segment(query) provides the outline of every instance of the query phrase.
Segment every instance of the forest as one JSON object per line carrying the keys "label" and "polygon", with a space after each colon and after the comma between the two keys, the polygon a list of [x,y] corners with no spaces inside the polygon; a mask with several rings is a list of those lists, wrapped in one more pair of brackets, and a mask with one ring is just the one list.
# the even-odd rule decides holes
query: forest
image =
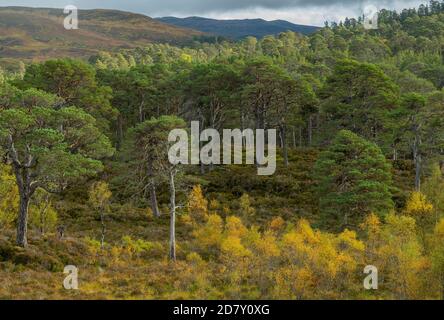
{"label": "forest", "polygon": [[[289,32],[257,39],[197,41],[182,47],[156,42],[143,47],[103,52],[84,60],[67,57],[31,63],[18,60],[0,70],[0,299],[281,299],[444,300],[444,71],[444,2],[432,0],[429,4],[399,12],[381,10],[377,30],[365,30],[362,17],[327,25],[310,36]],[[278,131],[276,174],[259,177],[256,165],[171,164],[168,160],[168,134],[175,129],[189,129],[191,121],[198,121],[201,129],[258,129]],[[79,290],[67,290],[63,287],[64,269],[69,264],[79,268]],[[378,290],[366,290],[363,285],[367,265],[378,269]]]}

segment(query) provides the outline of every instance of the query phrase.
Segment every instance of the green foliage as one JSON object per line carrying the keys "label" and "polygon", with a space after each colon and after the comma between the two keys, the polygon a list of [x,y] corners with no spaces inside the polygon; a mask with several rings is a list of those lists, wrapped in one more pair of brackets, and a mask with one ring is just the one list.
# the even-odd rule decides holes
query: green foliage
{"label": "green foliage", "polygon": [[253,206],[252,208],[251,202],[251,199],[248,194],[244,194],[239,200],[239,204],[240,214],[242,217],[248,221],[253,219],[255,214],[255,210]]}
{"label": "green foliage", "polygon": [[16,219],[17,215],[19,196],[17,188],[15,184],[15,178],[12,173],[10,166],[0,164],[0,228],[11,227],[14,223]]}
{"label": "green foliage", "polygon": [[26,88],[36,88],[56,95],[64,100],[65,105],[69,106],[74,105],[85,110],[96,118],[99,126],[103,129],[109,129],[112,120],[116,120],[117,112],[110,103],[111,96],[111,92],[110,88],[98,85],[96,79],[96,71],[89,65],[79,60],[67,59],[61,59],[59,60],[50,60],[44,63],[30,65],[27,70],[21,85]]}
{"label": "green foliage", "polygon": [[23,158],[18,159],[22,164],[31,159],[34,171],[41,180],[37,180],[44,186],[51,188],[53,184],[61,186],[70,179],[85,176],[96,172],[102,169],[101,163],[91,157],[103,158],[111,155],[113,151],[108,140],[95,126],[95,120],[80,109],[74,107],[64,108],[59,110],[41,107],[36,107],[26,112],[21,109],[11,109],[0,111],[1,133],[0,131],[1,145],[5,150],[11,149],[10,138]]}
{"label": "green foliage", "polygon": [[444,213],[444,194],[442,193],[442,189],[444,185],[444,179],[440,165],[434,163],[431,167],[431,172],[430,176],[426,181],[423,187],[423,191],[429,200],[433,205],[435,218],[435,222],[439,221]]}
{"label": "green foliage", "polygon": [[330,137],[337,129],[343,129],[350,130],[367,139],[378,143],[383,146],[386,142],[384,135],[391,132],[393,125],[390,120],[390,113],[395,109],[398,102],[398,89],[391,79],[388,78],[380,68],[375,65],[348,60],[337,62],[332,74],[327,80],[322,96],[324,97],[323,110],[324,116],[328,119],[326,132]]}
{"label": "green foliage", "polygon": [[34,195],[31,202],[29,218],[29,222],[31,227],[38,230],[43,235],[48,232],[55,232],[58,221],[58,214],[56,210],[53,205],[50,194],[42,189],[38,189]]}
{"label": "green foliage", "polygon": [[91,187],[89,193],[89,201],[91,205],[94,209],[103,211],[104,210],[109,210],[110,200],[112,196],[112,192],[109,189],[109,185],[105,182],[95,182]]}
{"label": "green foliage", "polygon": [[378,147],[353,133],[349,131],[339,131],[328,150],[321,153],[314,169],[314,176],[317,181],[317,188],[320,210],[326,220],[339,222],[342,227],[355,226],[368,214],[374,212],[383,214],[389,212],[393,207],[392,195],[391,191],[392,185],[391,167]]}

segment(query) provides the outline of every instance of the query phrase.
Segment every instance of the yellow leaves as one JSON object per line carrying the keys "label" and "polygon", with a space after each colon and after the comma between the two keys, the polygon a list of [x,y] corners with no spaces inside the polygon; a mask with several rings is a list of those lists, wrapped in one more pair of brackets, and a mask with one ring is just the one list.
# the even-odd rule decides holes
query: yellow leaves
{"label": "yellow leaves", "polygon": [[304,219],[302,219],[298,222],[297,227],[297,232],[300,233],[304,240],[305,241],[312,244],[318,243],[320,239],[320,234],[312,229],[309,222]]}
{"label": "yellow leaves", "polygon": [[54,232],[58,221],[58,216],[57,212],[52,205],[51,202],[45,203],[40,201],[35,204],[31,205],[30,209],[29,218],[29,222],[31,226],[38,229],[43,234],[47,232]]}
{"label": "yellow leaves", "polygon": [[405,214],[414,217],[427,216],[433,213],[433,205],[427,201],[427,199],[425,195],[419,192],[413,192],[410,197],[407,203],[405,210]]}
{"label": "yellow leaves", "polygon": [[358,251],[363,252],[365,249],[365,244],[357,239],[357,235],[356,232],[347,229],[339,235],[338,238],[341,248],[349,248]]}
{"label": "yellow leaves", "polygon": [[122,255],[123,248],[121,247],[116,246],[112,246],[110,250],[110,255],[113,262],[114,263],[118,263],[120,259],[121,253]]}
{"label": "yellow leaves", "polygon": [[358,265],[358,261],[351,256],[341,251],[337,257],[337,267],[349,273],[351,273],[355,271]]}
{"label": "yellow leaves", "polygon": [[216,248],[220,246],[222,238],[223,228],[223,221],[221,217],[217,215],[213,214],[208,217],[208,220],[205,225],[199,227],[195,230],[193,234],[196,240],[197,245],[201,248],[204,249]]}
{"label": "yellow leaves", "polygon": [[428,260],[422,253],[422,247],[418,239],[416,220],[412,217],[391,213],[385,217],[385,223],[377,226],[378,237],[377,241],[367,240],[368,247],[365,253],[369,259],[364,262],[374,265],[378,268],[380,274],[384,274],[386,280],[385,287],[388,292],[396,299],[415,299],[421,290],[425,289],[423,284],[424,274],[426,272]]}
{"label": "yellow leaves", "polygon": [[159,251],[163,251],[163,248],[161,244],[157,242],[153,242],[147,241],[140,239],[134,240],[129,236],[125,236],[123,237],[122,238],[122,251],[126,253],[131,257],[136,256],[134,257],[139,257],[141,254],[149,252],[151,253]]}
{"label": "yellow leaves", "polygon": [[275,217],[269,224],[269,229],[274,232],[282,232],[285,227],[285,222],[283,218],[281,217]]}
{"label": "yellow leaves", "polygon": [[274,289],[275,293],[275,298],[279,299],[280,298],[285,297],[288,299],[311,299],[315,298],[316,277],[312,271],[308,267],[297,268],[293,266],[288,266],[280,268],[276,273],[275,278],[276,285]]}
{"label": "yellow leaves", "polygon": [[398,237],[402,241],[407,241],[412,239],[416,239],[416,223],[414,219],[410,217],[404,216],[398,216],[394,214],[391,214],[386,217],[386,223],[385,230],[389,235],[393,237]]}
{"label": "yellow leaves", "polygon": [[[299,220],[294,227],[285,227],[285,221],[279,217],[272,220],[264,231],[256,227],[246,228],[239,217],[229,216],[224,220],[217,215],[210,215],[206,224],[195,227],[196,245],[203,250],[194,259],[188,258],[189,263],[199,265],[201,260],[206,261],[217,262],[214,270],[218,270],[218,281],[225,283],[231,297],[242,298],[242,290],[262,296],[284,299],[342,298],[347,296],[343,288],[354,292],[362,287],[362,274],[363,266],[371,264],[376,266],[385,279],[385,290],[400,298],[414,298],[425,289],[421,274],[430,273],[432,262],[436,269],[444,274],[444,254],[442,250],[436,253],[433,261],[423,254],[421,245],[418,239],[415,220],[411,216],[388,214],[383,223],[374,213],[368,216],[362,226],[368,237],[365,241],[359,239],[356,231],[346,230],[339,234],[333,234],[313,229],[308,221],[303,219]],[[436,228],[435,233],[444,238],[444,219]],[[207,262],[206,268],[211,267],[211,263]]]}
{"label": "yellow leaves", "polygon": [[210,213],[216,213],[220,211],[221,210],[221,206],[220,202],[214,199],[210,201],[209,205]]}
{"label": "yellow leaves", "polygon": [[242,238],[246,237],[248,233],[248,229],[243,224],[240,218],[232,216],[227,218],[225,224],[221,217],[215,214],[213,214],[208,217],[208,221],[202,226],[197,227],[193,234],[196,240],[196,243],[202,250],[213,251],[220,248],[221,252],[232,257],[241,257],[248,256],[252,253],[242,245]]}
{"label": "yellow leaves", "polygon": [[442,219],[441,219],[435,227],[434,234],[436,235],[434,236],[444,240],[444,218]]}
{"label": "yellow leaves", "polygon": [[[290,231],[283,235],[281,243],[282,256],[286,262],[298,270],[310,270],[312,281],[315,277],[320,292],[325,285],[325,290],[331,294],[330,288],[333,283],[339,286],[353,278],[358,267],[362,262],[364,256],[365,246],[363,242],[358,240],[355,232],[347,230],[338,235],[331,234],[313,230],[307,220],[300,220],[295,229]],[[306,271],[301,271],[301,274],[307,274]],[[317,293],[311,292],[314,297]]]}
{"label": "yellow leaves", "polygon": [[230,235],[222,241],[221,250],[222,252],[232,258],[240,258],[247,257],[251,255],[251,251],[247,249],[242,245],[241,240],[241,239],[235,236]]}
{"label": "yellow leaves", "polygon": [[99,241],[93,239],[87,238],[85,238],[85,243],[87,244],[88,252],[93,256],[97,256],[101,250],[101,245]]}
{"label": "yellow leaves", "polygon": [[366,230],[369,236],[371,235],[374,236],[380,233],[381,229],[381,222],[379,218],[375,213],[371,213],[366,217],[364,221],[361,225],[361,229]]}
{"label": "yellow leaves", "polygon": [[239,218],[234,216],[231,216],[226,219],[225,233],[226,232],[228,236],[238,237],[241,238],[245,236],[248,230],[247,229],[242,222],[243,221]]}
{"label": "yellow leaves", "polygon": [[189,254],[188,254],[186,258],[187,262],[188,262],[195,266],[201,267],[205,265],[206,265],[206,263],[198,253],[193,252]]}
{"label": "yellow leaves", "polygon": [[191,218],[189,214],[186,214],[179,216],[179,219],[181,223],[187,226],[192,226],[193,224],[192,218]]}
{"label": "yellow leaves", "polygon": [[420,236],[422,243],[426,247],[427,237],[426,233],[432,230],[433,225],[436,223],[436,217],[433,205],[429,203],[425,195],[419,192],[413,192],[410,198],[407,203],[404,213],[408,216],[414,218],[420,231]]}
{"label": "yellow leaves", "polygon": [[283,247],[284,247],[286,252],[292,251],[296,251],[300,252],[305,251],[305,247],[304,244],[303,239],[300,234],[293,230],[283,235],[282,242]]}
{"label": "yellow leaves", "polygon": [[208,202],[205,198],[203,194],[201,186],[199,185],[193,187],[193,189],[188,198],[187,206],[189,215],[191,216],[194,221],[199,222],[205,222],[208,217]]}
{"label": "yellow leaves", "polygon": [[[435,228],[434,233],[432,244],[431,257],[431,263],[434,274],[438,279],[444,279],[444,244],[443,246],[444,240],[444,219],[441,219]],[[441,281],[439,281],[438,286],[439,286],[439,290],[442,294],[441,299],[444,299],[444,283]]]}
{"label": "yellow leaves", "polygon": [[16,218],[18,210],[19,196],[17,187],[15,182],[15,178],[10,167],[2,164],[0,164],[0,227],[11,227]]}
{"label": "yellow leaves", "polygon": [[239,200],[240,213],[242,216],[243,217],[247,219],[250,218],[255,215],[255,210],[251,205],[251,200],[248,194],[243,194]]}
{"label": "yellow leaves", "polygon": [[182,53],[180,57],[180,60],[187,63],[191,63],[193,59],[191,55],[183,53]]}
{"label": "yellow leaves", "polygon": [[263,259],[267,258],[271,258],[278,257],[281,255],[281,251],[278,245],[276,237],[270,232],[265,232],[262,236],[258,233],[258,237],[255,237],[253,243],[252,241],[252,245],[254,248]]}
{"label": "yellow leaves", "polygon": [[97,210],[105,210],[108,208],[109,202],[112,196],[112,192],[109,189],[109,185],[105,182],[100,181],[93,184],[90,189],[89,194],[89,200],[92,206]]}

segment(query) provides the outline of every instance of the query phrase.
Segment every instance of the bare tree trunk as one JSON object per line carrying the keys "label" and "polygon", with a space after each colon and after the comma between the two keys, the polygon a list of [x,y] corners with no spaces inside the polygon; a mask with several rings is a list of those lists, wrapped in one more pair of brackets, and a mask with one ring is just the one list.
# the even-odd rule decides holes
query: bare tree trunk
{"label": "bare tree trunk", "polygon": [[298,148],[297,147],[296,136],[295,128],[293,126],[292,130],[293,144],[294,149]]}
{"label": "bare tree trunk", "polygon": [[309,116],[308,127],[308,146],[311,147],[312,145],[313,129],[313,119],[311,115]]}
{"label": "bare tree trunk", "polygon": [[175,178],[175,169],[171,169],[169,173],[170,195],[170,233],[169,256],[172,261],[176,261],[176,250],[175,227],[176,211]]}
{"label": "bare tree trunk", "polygon": [[101,247],[102,251],[104,249],[105,239],[106,228],[105,221],[105,215],[102,208],[101,212],[101,216],[100,214],[101,220]]}
{"label": "bare tree trunk", "polygon": [[143,112],[144,104],[144,100],[142,100],[141,104],[139,106],[139,121],[140,123],[144,122],[144,116]]}
{"label": "bare tree trunk", "polygon": [[398,151],[395,145],[393,148],[393,161],[397,161],[398,159]]}

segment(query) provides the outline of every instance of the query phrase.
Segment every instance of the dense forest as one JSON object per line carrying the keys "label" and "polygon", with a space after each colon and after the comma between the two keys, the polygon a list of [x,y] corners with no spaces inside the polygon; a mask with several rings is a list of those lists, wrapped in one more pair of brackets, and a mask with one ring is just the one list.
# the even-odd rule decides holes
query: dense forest
{"label": "dense forest", "polygon": [[[236,42],[225,41],[195,42],[185,47],[154,43],[144,47],[96,54],[87,61],[66,58],[28,64],[19,61],[0,72],[0,279],[0,298],[157,299],[444,299],[444,106],[444,2],[432,1],[427,5],[398,12],[381,10],[378,30],[364,30],[361,18],[329,24],[309,37],[290,32],[258,39],[250,37]],[[199,121],[200,129],[276,129],[278,133],[278,166],[274,176],[258,176],[254,165],[173,165],[168,162],[168,134],[173,129],[190,127],[191,121]],[[65,290],[62,284],[65,265],[77,265],[79,272],[79,290]],[[378,269],[379,290],[364,290],[365,267],[371,265]]]}

